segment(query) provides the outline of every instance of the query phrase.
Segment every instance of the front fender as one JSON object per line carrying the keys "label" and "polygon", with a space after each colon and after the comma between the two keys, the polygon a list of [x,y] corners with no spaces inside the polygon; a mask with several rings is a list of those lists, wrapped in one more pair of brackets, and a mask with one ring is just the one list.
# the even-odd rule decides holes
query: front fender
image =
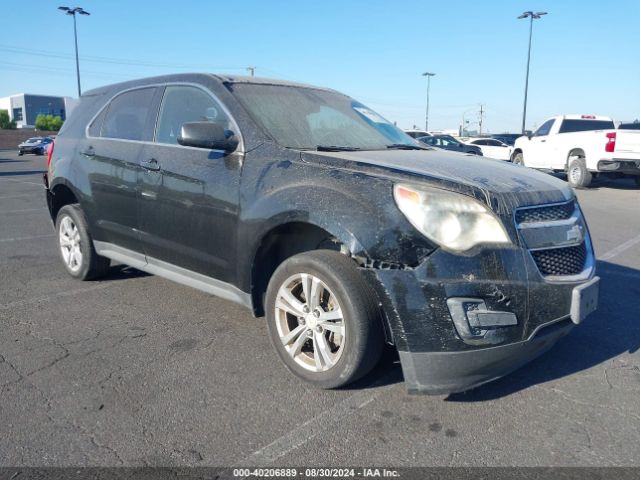
{"label": "front fender", "polygon": [[[375,267],[383,263],[396,268],[412,268],[436,248],[409,223],[398,209],[393,199],[393,182],[389,179],[366,174],[352,170],[304,162],[298,159],[288,160],[269,160],[258,167],[257,161],[243,172],[243,184],[241,188],[241,210],[239,226],[239,247],[249,254],[256,251],[265,235],[280,225],[293,222],[302,222],[322,228],[348,249],[351,255],[361,261],[364,266]],[[247,165],[253,164],[248,158]],[[246,277],[240,272],[240,277]]]}

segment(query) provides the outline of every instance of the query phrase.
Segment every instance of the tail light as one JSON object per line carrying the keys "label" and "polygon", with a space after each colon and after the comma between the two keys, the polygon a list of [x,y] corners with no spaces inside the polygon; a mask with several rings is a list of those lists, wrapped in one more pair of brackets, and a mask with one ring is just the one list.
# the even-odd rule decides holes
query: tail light
{"label": "tail light", "polygon": [[54,149],[54,142],[52,141],[49,145],[47,153],[47,167],[49,170],[50,166],[52,157]]}
{"label": "tail light", "polygon": [[611,132],[606,134],[606,136],[608,140],[605,146],[605,152],[607,152],[611,153],[615,151],[616,137],[616,132]]}

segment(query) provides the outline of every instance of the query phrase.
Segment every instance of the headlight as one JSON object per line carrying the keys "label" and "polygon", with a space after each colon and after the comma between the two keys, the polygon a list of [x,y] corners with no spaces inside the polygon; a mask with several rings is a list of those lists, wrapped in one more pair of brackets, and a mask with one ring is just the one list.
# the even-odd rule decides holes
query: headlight
{"label": "headlight", "polygon": [[485,243],[510,243],[510,240],[502,224],[495,215],[482,204],[476,200],[464,195],[437,189],[417,188],[399,184],[394,186],[394,198],[398,207],[416,229],[428,238],[444,248],[458,252],[466,251],[478,244]]}

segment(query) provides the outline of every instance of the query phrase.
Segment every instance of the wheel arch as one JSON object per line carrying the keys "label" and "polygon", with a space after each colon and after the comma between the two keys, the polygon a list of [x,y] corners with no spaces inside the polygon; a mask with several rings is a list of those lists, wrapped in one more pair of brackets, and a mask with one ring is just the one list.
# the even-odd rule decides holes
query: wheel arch
{"label": "wheel arch", "polygon": [[578,147],[577,147],[570,149],[566,157],[565,169],[568,170],[568,168],[571,157],[576,156],[586,159],[586,157],[585,153],[583,149]]}
{"label": "wheel arch", "polygon": [[66,205],[77,203],[79,203],[79,196],[72,187],[65,182],[59,182],[52,186],[51,186],[47,194],[47,201],[50,215],[53,222],[55,222],[59,210]]}
{"label": "wheel arch", "polygon": [[297,254],[320,249],[334,250],[350,255],[350,251],[340,238],[327,229],[307,221],[295,220],[281,223],[272,227],[261,236],[256,249],[252,257],[251,268],[251,294],[254,316],[264,316],[264,296],[270,279],[277,267],[287,259]]}
{"label": "wheel arch", "polygon": [[524,156],[523,150],[520,148],[514,148],[514,149],[511,154],[510,159],[512,162],[517,154],[521,154]]}

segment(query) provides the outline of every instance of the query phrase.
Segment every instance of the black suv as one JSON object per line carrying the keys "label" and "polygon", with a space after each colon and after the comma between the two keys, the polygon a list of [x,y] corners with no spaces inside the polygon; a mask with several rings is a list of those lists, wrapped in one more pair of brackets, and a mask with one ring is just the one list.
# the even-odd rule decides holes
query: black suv
{"label": "black suv", "polygon": [[386,342],[397,348],[409,390],[437,394],[465,390],[504,375],[546,350],[596,307],[598,288],[593,252],[586,224],[573,191],[557,178],[509,164],[479,162],[473,158],[424,147],[362,104],[333,90],[266,79],[202,74],[183,74],[129,82],[88,91],[63,127],[50,154],[46,182],[48,207],[57,231],[58,250],[69,274],[84,281],[105,275],[112,259],[248,306],[256,316],[266,315],[269,335],[282,361],[294,374],[320,387],[332,388],[351,383],[375,367]]}

